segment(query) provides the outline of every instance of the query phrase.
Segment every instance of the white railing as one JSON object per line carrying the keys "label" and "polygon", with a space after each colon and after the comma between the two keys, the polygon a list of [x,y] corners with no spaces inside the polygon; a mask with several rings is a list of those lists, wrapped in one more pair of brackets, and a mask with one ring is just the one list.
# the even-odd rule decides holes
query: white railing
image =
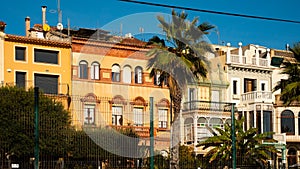
{"label": "white railing", "polygon": [[242,101],[263,101],[272,100],[272,92],[270,91],[254,91],[252,92],[248,92],[241,95]]}

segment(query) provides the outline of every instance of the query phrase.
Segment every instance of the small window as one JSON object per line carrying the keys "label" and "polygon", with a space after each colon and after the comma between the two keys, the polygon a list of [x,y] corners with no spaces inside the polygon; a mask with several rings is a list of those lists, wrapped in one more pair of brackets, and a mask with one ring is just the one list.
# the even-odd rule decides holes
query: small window
{"label": "small window", "polygon": [[25,88],[26,86],[26,72],[16,72],[16,86],[20,88]]}
{"label": "small window", "polygon": [[15,60],[21,61],[25,61],[26,59],[26,47],[15,47]]}
{"label": "small window", "polygon": [[40,49],[34,49],[34,62],[46,63],[53,64],[58,64],[58,56],[59,52],[57,51],[48,50]]}
{"label": "small window", "polygon": [[42,91],[47,94],[58,94],[58,77],[60,76],[56,75],[39,74],[34,74],[34,83],[35,87],[39,87],[41,91]]}
{"label": "small window", "polygon": [[93,64],[92,62],[91,69],[91,79],[98,80],[99,80],[99,73],[100,67],[99,63],[95,62]]}
{"label": "small window", "polygon": [[79,66],[79,78],[82,79],[88,79],[88,63],[85,61],[80,61]]}
{"label": "small window", "polygon": [[115,82],[120,82],[120,66],[118,65],[113,65],[112,68],[112,81]]}
{"label": "small window", "polygon": [[135,68],[135,83],[138,84],[142,84],[142,71],[143,71],[141,67],[139,67],[139,66]]}

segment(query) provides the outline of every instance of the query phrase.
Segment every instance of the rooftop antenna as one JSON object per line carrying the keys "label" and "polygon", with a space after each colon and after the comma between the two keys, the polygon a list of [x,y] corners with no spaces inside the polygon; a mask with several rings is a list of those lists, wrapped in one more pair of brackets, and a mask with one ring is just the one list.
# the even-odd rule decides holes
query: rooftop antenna
{"label": "rooftop antenna", "polygon": [[[57,5],[58,19],[57,28],[60,32],[61,33],[63,29],[62,18],[62,13],[60,7],[60,0],[57,1]],[[62,38],[62,36],[60,33],[60,38]]]}
{"label": "rooftop antenna", "polygon": [[62,12],[60,8],[60,0],[57,1],[57,5],[58,19],[58,23],[62,23]]}

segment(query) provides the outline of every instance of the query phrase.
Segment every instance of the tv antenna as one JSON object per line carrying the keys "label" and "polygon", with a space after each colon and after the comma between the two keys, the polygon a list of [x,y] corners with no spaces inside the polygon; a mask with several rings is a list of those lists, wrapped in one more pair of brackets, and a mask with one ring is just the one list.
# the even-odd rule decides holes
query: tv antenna
{"label": "tv antenna", "polygon": [[57,5],[58,19],[57,28],[60,32],[61,31],[63,30],[62,17],[62,12],[60,8],[60,0],[57,1]]}

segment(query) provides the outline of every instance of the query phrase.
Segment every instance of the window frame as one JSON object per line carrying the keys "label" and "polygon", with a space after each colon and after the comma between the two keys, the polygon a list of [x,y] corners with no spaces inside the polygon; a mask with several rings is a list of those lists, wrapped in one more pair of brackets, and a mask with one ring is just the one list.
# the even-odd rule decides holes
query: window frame
{"label": "window frame", "polygon": [[[26,63],[27,59],[27,49],[28,51],[27,46],[15,46],[14,48],[14,52],[15,58],[14,56],[15,61],[25,61]],[[24,59],[17,59],[17,48],[21,48],[24,49],[23,58]]]}
{"label": "window frame", "polygon": [[[88,79],[88,62],[84,60],[82,60],[79,62],[78,69],[79,67],[79,71],[78,75],[80,79]],[[87,67],[82,67],[85,66]]]}
{"label": "window frame", "polygon": [[100,64],[97,62],[93,62],[91,65],[91,69],[90,73],[92,81],[93,80],[99,80],[100,78]]}
{"label": "window frame", "polygon": [[120,75],[121,69],[119,65],[118,64],[114,64],[113,66],[112,64],[111,78],[112,82],[120,82],[121,78],[120,80]]}
{"label": "window frame", "polygon": [[137,66],[136,68],[135,66],[135,77],[134,75],[135,79],[135,84],[142,84],[143,82],[143,68],[141,66]]}
{"label": "window frame", "polygon": [[[84,104],[84,117],[83,121],[84,125],[95,125],[96,111],[96,105],[94,104]],[[93,110],[92,115],[91,117],[89,113],[86,117],[86,109],[91,110],[89,109]],[[89,118],[93,119],[91,121],[91,123],[89,119],[88,120],[88,122],[86,122],[86,119]]]}
{"label": "window frame", "polygon": [[[27,76],[27,72],[23,71],[15,71],[15,83],[17,87],[22,88],[26,88],[26,82]],[[24,83],[20,86],[18,83],[18,78],[19,80],[18,75],[19,74],[23,74],[24,76]]]}
{"label": "window frame", "polygon": [[[35,63],[44,64],[59,65],[60,63],[60,51],[58,50],[47,49],[41,48],[34,48],[33,51],[33,62]],[[37,52],[35,51],[48,51],[50,53],[56,53],[56,57],[55,61],[51,62],[43,61],[44,58],[45,59],[45,57],[44,56],[40,58],[39,57],[40,61],[36,61],[38,60],[37,56],[36,55]],[[43,58],[43,59],[42,59],[41,58]]]}

